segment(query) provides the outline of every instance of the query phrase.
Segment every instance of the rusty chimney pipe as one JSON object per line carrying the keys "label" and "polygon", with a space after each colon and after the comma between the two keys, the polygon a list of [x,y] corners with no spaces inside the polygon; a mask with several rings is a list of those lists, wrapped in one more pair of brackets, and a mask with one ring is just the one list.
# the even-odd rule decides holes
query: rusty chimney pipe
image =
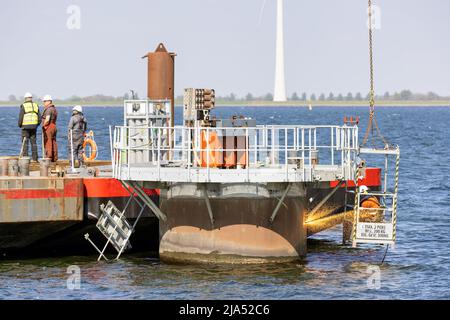
{"label": "rusty chimney pipe", "polygon": [[154,52],[149,52],[143,58],[148,58],[148,71],[147,94],[148,99],[153,100],[162,100],[167,99],[171,100],[171,115],[170,126],[174,127],[174,105],[175,101],[174,90],[174,73],[175,53],[169,53],[161,42]]}

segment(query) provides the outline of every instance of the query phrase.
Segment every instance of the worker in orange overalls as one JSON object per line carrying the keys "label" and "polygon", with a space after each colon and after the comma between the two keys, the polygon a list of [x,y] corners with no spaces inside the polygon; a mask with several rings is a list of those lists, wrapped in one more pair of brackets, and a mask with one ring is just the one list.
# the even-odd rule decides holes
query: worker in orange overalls
{"label": "worker in orange overalls", "polygon": [[55,106],[53,104],[51,95],[45,95],[43,99],[44,107],[45,108],[42,115],[42,120],[41,122],[43,130],[44,145],[45,151],[45,157],[51,159],[52,162],[56,162],[58,159],[58,152],[56,136],[57,136],[57,129],[56,125],[57,117],[57,111]]}
{"label": "worker in orange overalls", "polygon": [[369,187],[362,185],[359,189],[361,195],[360,202],[361,213],[365,213],[365,222],[381,222],[383,215],[383,211],[374,209],[380,209],[381,205],[379,199],[375,196],[369,194]]}
{"label": "worker in orange overalls", "polygon": [[369,189],[367,186],[363,185],[364,186],[360,186],[360,193],[362,196],[360,200],[360,207],[365,208],[380,208],[381,206],[380,202],[376,196],[370,195],[368,193]]}

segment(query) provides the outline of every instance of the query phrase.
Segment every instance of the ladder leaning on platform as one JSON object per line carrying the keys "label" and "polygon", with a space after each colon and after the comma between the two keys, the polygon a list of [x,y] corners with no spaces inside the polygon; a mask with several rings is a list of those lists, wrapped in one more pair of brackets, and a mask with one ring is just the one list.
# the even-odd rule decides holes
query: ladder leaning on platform
{"label": "ladder leaning on platform", "polygon": [[[159,219],[166,220],[166,216],[146,193],[140,185],[134,182],[120,181],[125,189],[129,192],[130,196],[123,210],[119,211],[110,200],[106,205],[101,205],[102,214],[100,216],[96,225],[99,230],[108,240],[101,251],[90,238],[88,233],[84,238],[90,242],[99,254],[97,261],[100,261],[103,257],[105,260],[109,260],[105,255],[106,249],[110,243],[115,248],[118,253],[115,260],[118,260],[123,252],[128,249],[131,249],[130,238],[134,231],[146,207],[148,207],[155,215]],[[125,217],[125,214],[132,201],[135,201],[140,209],[140,210],[138,215],[132,226]]]}

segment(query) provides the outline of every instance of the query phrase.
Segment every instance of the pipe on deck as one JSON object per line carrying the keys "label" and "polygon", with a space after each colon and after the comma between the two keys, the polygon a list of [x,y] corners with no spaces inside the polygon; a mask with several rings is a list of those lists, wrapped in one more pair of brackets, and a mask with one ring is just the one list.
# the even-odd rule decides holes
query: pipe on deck
{"label": "pipe on deck", "polygon": [[[312,221],[306,222],[307,230],[307,235],[308,237],[315,234],[326,230],[343,223],[346,221],[353,221],[354,210],[347,211],[340,213],[331,215],[318,219]],[[382,220],[382,216],[381,212],[376,213],[370,212],[368,209],[366,212],[360,211],[360,217],[362,221],[379,222]]]}

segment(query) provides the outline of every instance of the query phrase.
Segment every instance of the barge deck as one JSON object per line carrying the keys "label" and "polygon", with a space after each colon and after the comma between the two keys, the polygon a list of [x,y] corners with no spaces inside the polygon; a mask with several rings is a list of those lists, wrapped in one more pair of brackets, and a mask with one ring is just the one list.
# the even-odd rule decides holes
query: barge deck
{"label": "barge deck", "polygon": [[[59,254],[63,255],[74,253],[80,254],[93,253],[92,249],[83,237],[86,232],[90,232],[93,239],[101,240],[103,236],[97,231],[95,226],[98,219],[101,214],[100,205],[111,201],[118,208],[123,209],[127,202],[129,194],[117,180],[111,177],[111,162],[105,161],[96,161],[88,164],[88,169],[92,169],[89,175],[74,176],[64,174],[64,169],[67,165],[68,161],[59,161],[50,167],[50,172],[54,173],[47,177],[39,177],[39,164],[30,164],[30,176],[0,176],[0,253],[5,256],[35,253],[39,251],[40,255]],[[158,221],[150,210],[145,210],[140,224],[133,237],[133,249],[138,250],[157,251],[158,245],[158,239],[154,232],[147,232],[151,229],[157,230]],[[126,214],[126,218],[132,221],[136,218],[136,207],[132,204]],[[157,203],[159,196],[158,191],[146,189],[146,193]]]}

